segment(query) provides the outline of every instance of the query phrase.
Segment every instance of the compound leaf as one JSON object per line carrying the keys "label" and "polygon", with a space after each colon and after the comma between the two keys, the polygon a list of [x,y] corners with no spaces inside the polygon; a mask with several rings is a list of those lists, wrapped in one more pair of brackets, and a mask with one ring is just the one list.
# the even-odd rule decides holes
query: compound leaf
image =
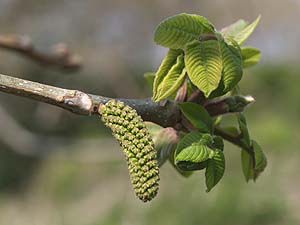
{"label": "compound leaf", "polygon": [[213,142],[212,146],[214,150],[215,149],[223,151],[224,149],[224,142],[222,137],[218,136],[214,136],[213,138]]}
{"label": "compound leaf", "polygon": [[[197,132],[193,132],[184,136],[178,145],[176,150],[175,155],[176,160],[175,160],[177,168],[181,171],[188,171],[201,170],[207,167],[207,160],[205,160],[205,157],[200,160],[188,160],[188,157],[182,159],[186,159],[186,162],[185,160],[179,161],[177,159],[184,156],[186,154],[195,154],[198,152],[193,152],[192,148],[190,152],[188,148],[189,148],[194,145],[199,145],[204,146],[208,149],[210,153],[209,158],[213,157],[214,151],[210,149],[214,149],[216,145],[217,147],[222,148],[221,143],[210,135],[211,134],[205,134]],[[196,155],[195,155],[191,157],[196,157]],[[183,151],[188,151],[184,153]],[[180,156],[178,155],[183,154]]]}
{"label": "compound leaf", "polygon": [[153,99],[155,99],[158,92],[158,89],[160,84],[168,73],[169,71],[176,62],[179,55],[183,53],[181,50],[178,50],[170,49],[161,64],[155,76],[153,86]]}
{"label": "compound leaf", "polygon": [[198,132],[192,132],[187,134],[182,138],[177,146],[176,150],[176,154],[174,155],[178,155],[181,151],[182,149],[186,148],[192,144],[192,143],[199,142],[201,139],[203,135],[202,133]]}
{"label": "compound leaf", "polygon": [[207,190],[206,191],[208,192],[220,181],[224,174],[225,168],[225,160],[224,155],[222,151],[216,150],[212,159],[211,159],[208,160],[206,169],[205,174]]}
{"label": "compound leaf", "polygon": [[235,35],[233,37],[236,42],[240,45],[242,45],[248,38],[253,32],[257,26],[260,20],[261,16],[258,16],[256,20],[247,26],[242,30]]}
{"label": "compound leaf", "polygon": [[259,49],[251,47],[245,47],[241,49],[241,51],[243,62],[243,67],[245,68],[250,67],[255,65],[260,61],[261,57],[261,53]]}
{"label": "compound leaf", "polygon": [[256,141],[252,140],[251,144],[252,142],[253,155],[250,155],[248,151],[243,150],[241,155],[242,159],[242,164],[243,172],[247,182],[252,179],[252,180],[256,181],[259,175],[263,172],[267,165],[267,159],[264,153],[261,148]]}
{"label": "compound leaf", "polygon": [[175,93],[180,87],[183,83],[186,75],[186,71],[184,68],[184,56],[180,54],[177,58],[177,62],[171,68],[159,85],[154,100],[155,101],[157,102],[167,98],[168,97]]}
{"label": "compound leaf", "polygon": [[220,46],[218,40],[209,40],[207,41],[194,41],[187,45],[185,52],[186,53],[185,60],[186,67],[189,77],[193,84],[199,88],[205,95],[207,98],[211,92],[217,88],[222,76],[222,62],[221,51]]}
{"label": "compound leaf", "polygon": [[261,148],[256,141],[252,140],[252,145],[254,150],[255,158],[255,163],[254,176],[253,175],[254,182],[258,177],[262,172],[263,172],[267,165],[267,159],[264,153]]}
{"label": "compound leaf", "polygon": [[251,142],[249,133],[246,120],[245,115],[244,117],[243,113],[239,113],[237,116],[240,130],[242,137],[242,139],[247,146],[249,147],[251,146]]}
{"label": "compound leaf", "polygon": [[241,153],[242,170],[245,178],[247,182],[252,179],[254,178],[254,162],[253,158],[246,150],[242,150]]}
{"label": "compound leaf", "polygon": [[161,22],[158,26],[155,32],[154,39],[156,43],[165,47],[176,49],[183,49],[186,44],[193,40],[197,40],[201,34],[206,33],[213,33],[215,29],[211,23],[204,17],[198,15],[182,13],[168,18]]}
{"label": "compound leaf", "polygon": [[194,163],[196,162],[186,161],[180,161],[176,163],[176,167],[181,170],[187,172],[195,171],[197,170],[201,170],[207,167],[207,164],[208,160],[201,162]]}
{"label": "compound leaf", "polygon": [[191,175],[191,171],[202,169],[202,165],[198,165],[191,163],[187,162],[183,162],[176,164],[175,165],[175,161],[176,155],[177,155],[184,149],[191,145],[192,143],[199,142],[203,136],[204,135],[198,132],[192,132],[187,134],[180,140],[180,141],[174,153],[173,158],[170,159],[171,164],[175,167],[180,174],[186,177],[190,176]]}
{"label": "compound leaf", "polygon": [[195,169],[189,170],[185,170],[181,168],[179,168],[179,166],[175,164],[175,154],[176,154],[175,150],[173,150],[170,155],[169,160],[170,163],[178,173],[184,177],[186,177],[186,178],[192,175],[193,172],[191,172]]}
{"label": "compound leaf", "polygon": [[193,144],[186,148],[185,148],[177,155],[176,156],[175,161],[176,159],[176,164],[181,161],[191,162],[196,163],[203,162],[212,157],[214,153],[214,151],[207,146],[200,143],[193,143]]}
{"label": "compound leaf", "polygon": [[224,40],[220,40],[221,50],[222,54],[223,68],[222,80],[224,85],[224,91],[225,93],[233,89],[241,79],[242,77],[243,72],[242,67],[242,62],[241,55],[238,49],[231,45],[228,45]]}
{"label": "compound leaf", "polygon": [[221,34],[225,37],[234,36],[236,35],[244,29],[248,24],[245,20],[239,19],[241,20],[239,20],[232,24],[226,27],[221,30]]}

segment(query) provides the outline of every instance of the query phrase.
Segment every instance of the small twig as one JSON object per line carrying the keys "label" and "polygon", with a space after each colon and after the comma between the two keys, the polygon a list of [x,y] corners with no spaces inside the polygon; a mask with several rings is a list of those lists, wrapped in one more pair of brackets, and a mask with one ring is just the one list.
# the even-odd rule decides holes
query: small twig
{"label": "small twig", "polygon": [[227,133],[220,128],[215,128],[214,131],[215,134],[220,136],[222,137],[229,142],[230,142],[235,145],[245,150],[251,155],[253,155],[253,149],[251,148],[243,142],[239,136],[233,136]]}
{"label": "small twig", "polygon": [[78,70],[81,67],[82,61],[80,56],[76,54],[71,54],[69,50],[65,44],[57,44],[52,47],[53,52],[49,53],[40,52],[34,47],[30,38],[26,36],[10,35],[0,35],[0,48],[11,50],[21,54],[41,64],[46,65],[55,66],[64,69]]}

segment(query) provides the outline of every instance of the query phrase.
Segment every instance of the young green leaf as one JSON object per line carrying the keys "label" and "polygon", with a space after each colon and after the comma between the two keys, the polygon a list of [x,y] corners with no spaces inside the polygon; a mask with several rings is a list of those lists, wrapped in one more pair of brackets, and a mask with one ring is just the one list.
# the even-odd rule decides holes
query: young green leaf
{"label": "young green leaf", "polygon": [[[206,146],[209,148],[215,148],[219,149],[222,148],[220,141],[217,140],[216,137],[213,137],[209,134],[204,134],[197,132],[193,132],[184,136],[178,145],[175,154],[175,158],[185,149],[189,147],[193,144],[197,143],[197,144]],[[200,162],[184,161],[176,161],[176,167],[177,167],[179,171],[188,171],[201,170],[207,167],[207,161]],[[213,154],[213,152],[210,153]]]}
{"label": "young green leaf", "polygon": [[196,162],[186,161],[179,161],[176,163],[176,167],[182,171],[189,172],[198,170],[202,170],[207,167],[207,164],[208,160],[201,162],[194,163]]}
{"label": "young green leaf", "polygon": [[153,99],[155,99],[158,92],[158,89],[160,84],[163,80],[166,75],[167,75],[169,71],[176,62],[179,55],[183,53],[183,51],[182,50],[178,50],[170,49],[161,64],[157,72],[156,73],[153,85]]}
{"label": "young green leaf", "polygon": [[206,145],[210,147],[214,142],[214,138],[211,134],[207,133],[203,133],[201,138],[199,142],[197,143],[204,145]]}
{"label": "young green leaf", "polygon": [[252,145],[254,150],[255,156],[255,162],[254,177],[253,175],[254,181],[255,181],[262,172],[263,172],[267,165],[267,159],[264,153],[261,148],[256,141],[252,140]]}
{"label": "young green leaf", "polygon": [[243,67],[245,68],[250,67],[255,65],[260,61],[261,57],[261,53],[259,49],[251,47],[245,47],[241,49],[241,51],[243,62]]}
{"label": "young green leaf", "polygon": [[212,157],[213,157],[214,153],[214,151],[207,146],[199,143],[194,143],[188,147],[183,149],[175,158],[176,164],[179,162],[183,161],[196,163],[203,162]]}
{"label": "young green leaf", "polygon": [[239,19],[241,20],[239,20],[232,24],[226,27],[221,30],[221,34],[225,37],[234,36],[236,35],[244,29],[248,24],[245,20]]}
{"label": "young green leaf", "polygon": [[220,181],[224,174],[225,168],[225,160],[223,152],[216,150],[212,159],[211,159],[208,160],[206,169],[205,174],[207,190],[206,191],[208,192]]}
{"label": "young green leaf", "polygon": [[211,99],[225,95],[227,93],[223,90],[225,90],[224,80],[223,76],[222,76],[219,84],[217,88],[218,89],[216,89],[209,95],[209,99]]}
{"label": "young green leaf", "polygon": [[241,46],[248,38],[253,32],[257,26],[260,20],[261,16],[258,16],[256,20],[247,26],[242,30],[235,35],[234,35],[233,39],[234,38],[237,43]]}
{"label": "young green leaf", "polygon": [[180,141],[178,145],[177,146],[175,156],[179,154],[182,150],[182,149],[186,148],[192,144],[192,143],[199,142],[203,136],[203,134],[199,132],[193,132],[186,134]]}
{"label": "young green leaf", "polygon": [[233,89],[238,83],[241,80],[243,72],[242,67],[242,62],[241,55],[238,49],[231,45],[228,45],[224,40],[220,40],[221,50],[222,54],[223,68],[222,80],[224,85],[224,91],[225,93]]}
{"label": "young green leaf", "polygon": [[168,18],[160,23],[155,31],[154,40],[156,43],[165,47],[176,49],[183,49],[186,44],[193,40],[197,40],[201,34],[206,33],[213,33],[215,29],[211,23],[207,19],[203,17],[198,15],[182,13]]}
{"label": "young green leaf", "polygon": [[251,146],[251,142],[249,133],[246,120],[245,115],[244,117],[243,113],[239,113],[237,116],[240,130],[241,132],[243,142],[249,147]]}
{"label": "young green leaf", "polygon": [[187,119],[198,129],[202,132],[206,132],[210,133],[212,130],[213,125],[213,121],[212,119],[204,107],[195,103],[185,102],[186,103],[182,103],[179,105],[182,112]]}
{"label": "young green leaf", "polygon": [[212,91],[216,89],[221,79],[222,73],[222,60],[220,46],[218,40],[210,40],[208,41],[194,41],[187,45],[185,52],[186,53],[185,60],[186,68],[190,79],[194,85],[198,87],[202,91],[203,91],[206,97],[208,97]]}
{"label": "young green leaf", "polygon": [[242,160],[242,164],[243,172],[247,182],[250,180],[252,180],[256,181],[259,175],[263,172],[267,165],[267,160],[265,155],[258,143],[253,140],[252,141],[253,155],[250,155],[248,151],[242,150],[242,156],[241,154]]}
{"label": "young green leaf", "polygon": [[253,179],[254,177],[254,161],[253,156],[250,155],[247,151],[242,149],[241,154],[242,169],[244,176],[246,180],[246,182]]}
{"label": "young green leaf", "polygon": [[212,148],[215,149],[222,151],[224,150],[224,145],[223,138],[219,136],[214,136],[213,139]]}
{"label": "young green leaf", "polygon": [[186,75],[186,71],[184,68],[184,56],[180,54],[177,58],[177,61],[175,65],[173,65],[167,74],[163,79],[159,85],[158,88],[154,101],[157,102],[167,98],[168,97],[175,93],[180,87],[183,83]]}
{"label": "young green leaf", "polygon": [[177,172],[181,175],[186,178],[192,175],[193,171],[193,170],[197,170],[196,169],[184,170],[184,169],[177,167],[179,166],[175,164],[175,154],[176,154],[175,150],[172,150],[170,155],[169,160],[170,163]]}

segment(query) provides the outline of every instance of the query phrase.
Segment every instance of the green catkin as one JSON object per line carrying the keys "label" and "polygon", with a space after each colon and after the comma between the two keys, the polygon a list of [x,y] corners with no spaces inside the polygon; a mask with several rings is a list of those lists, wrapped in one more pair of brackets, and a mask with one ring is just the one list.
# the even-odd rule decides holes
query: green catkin
{"label": "green catkin", "polygon": [[136,111],[122,102],[114,100],[111,100],[104,105],[100,106],[99,112],[105,125],[111,129],[114,136],[119,142],[125,156],[128,166],[131,181],[136,195],[144,202],[152,200],[157,194],[159,186],[158,184],[159,180],[159,171],[157,159],[157,153],[154,148],[154,144],[146,127],[141,117],[137,113]]}

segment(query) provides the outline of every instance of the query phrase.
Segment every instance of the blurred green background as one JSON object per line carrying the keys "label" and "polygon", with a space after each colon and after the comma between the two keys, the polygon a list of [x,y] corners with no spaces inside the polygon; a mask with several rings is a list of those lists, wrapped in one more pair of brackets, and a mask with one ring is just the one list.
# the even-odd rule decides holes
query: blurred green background
{"label": "blurred green background", "polygon": [[180,176],[168,165],[162,166],[159,196],[150,203],[144,205],[134,195],[128,177],[126,165],[117,143],[112,139],[108,130],[102,124],[99,118],[78,116],[52,106],[5,94],[0,92],[0,224],[19,225],[110,225],[118,224],[205,225],[227,224],[234,225],[300,224],[300,177],[299,173],[300,157],[299,151],[300,141],[299,130],[300,116],[299,62],[300,32],[298,27],[300,0],[273,1],[269,0],[227,0],[180,0],[147,1],[137,0],[68,0],[39,1],[35,0],[0,0],[0,34],[12,33],[29,35],[41,50],[49,51],[51,45],[61,42],[67,43],[71,49],[83,57],[83,68],[75,74],[39,65],[17,54],[0,49],[0,73],[67,88],[83,90],[91,93],[115,97],[142,98],[152,95],[142,76],[145,71],[155,71],[167,50],[153,43],[153,32],[157,24],[166,17],[181,12],[196,13],[207,17],[219,29],[241,18],[252,21],[261,13],[263,21],[247,43],[262,49],[263,61],[256,67],[245,72],[241,86],[243,94],[251,94],[258,100],[246,111],[251,136],[261,144],[268,157],[268,167],[255,184],[245,182],[241,170],[239,148],[226,144],[227,168],[223,179],[212,192],[206,194],[203,173],[198,173],[187,179]]}

